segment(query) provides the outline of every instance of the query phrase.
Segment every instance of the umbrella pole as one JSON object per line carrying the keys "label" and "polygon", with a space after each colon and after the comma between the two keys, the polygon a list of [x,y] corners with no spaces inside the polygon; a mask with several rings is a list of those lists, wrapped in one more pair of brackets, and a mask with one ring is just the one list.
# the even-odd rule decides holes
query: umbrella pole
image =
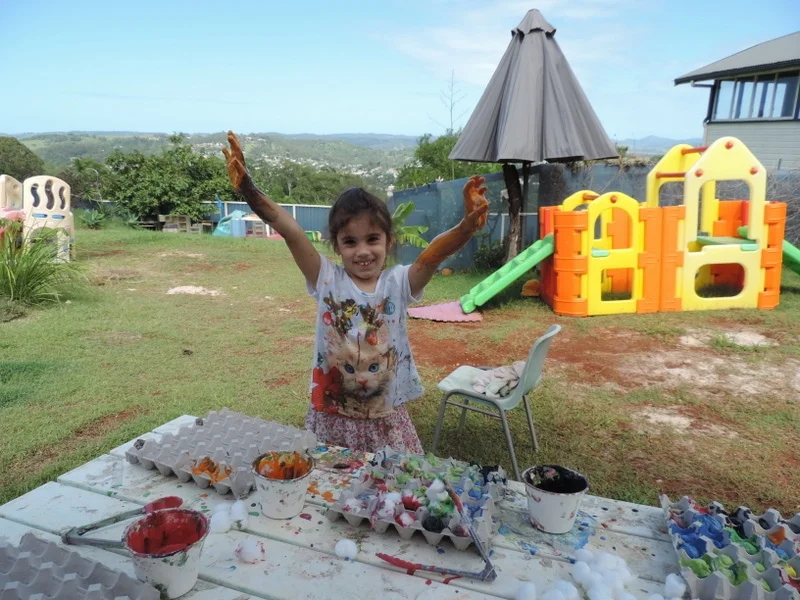
{"label": "umbrella pole", "polygon": [[522,192],[519,180],[519,172],[514,164],[504,163],[503,168],[504,178],[508,195],[509,209],[509,222],[508,247],[505,261],[506,263],[514,259],[519,253],[521,238],[521,222]]}
{"label": "umbrella pole", "polygon": [[[521,213],[525,212],[526,205],[528,201],[529,190],[530,162],[523,162],[522,171],[523,182],[522,186]],[[526,242],[525,237],[525,228],[522,227],[522,218],[520,215],[520,229],[519,240],[520,238],[519,247],[520,251]]]}

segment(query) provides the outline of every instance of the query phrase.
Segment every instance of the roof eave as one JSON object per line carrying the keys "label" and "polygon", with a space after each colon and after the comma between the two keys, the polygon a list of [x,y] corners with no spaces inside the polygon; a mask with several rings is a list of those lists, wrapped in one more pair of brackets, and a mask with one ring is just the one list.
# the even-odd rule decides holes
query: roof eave
{"label": "roof eave", "polygon": [[686,83],[705,81],[767,71],[775,71],[787,68],[800,66],[800,59],[792,59],[792,60],[760,65],[749,66],[736,69],[728,69],[695,74],[691,73],[678,78],[674,80],[674,85],[680,85]]}

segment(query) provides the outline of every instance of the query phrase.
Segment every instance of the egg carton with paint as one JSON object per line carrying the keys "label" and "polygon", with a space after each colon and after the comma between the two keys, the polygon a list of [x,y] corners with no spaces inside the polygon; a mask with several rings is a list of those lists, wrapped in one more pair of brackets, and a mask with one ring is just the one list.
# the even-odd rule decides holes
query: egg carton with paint
{"label": "egg carton with paint", "polygon": [[77,553],[42,539],[31,533],[27,533],[21,538],[18,546],[0,540],[0,598],[12,600],[27,600],[31,598],[44,598],[60,600],[99,600],[104,599],[157,600],[161,597],[158,590],[125,574],[108,568],[100,563],[83,557]]}
{"label": "egg carton with paint", "polygon": [[387,447],[376,453],[374,459],[365,467],[365,471],[373,476],[382,469],[397,480],[401,486],[405,484],[405,480],[416,478],[428,484],[438,477],[456,486],[457,493],[462,493],[456,484],[463,479],[471,480],[470,488],[479,487],[496,501],[502,499],[505,495],[507,479],[505,471],[500,466],[482,467],[474,463],[468,463],[451,458],[443,459],[429,453],[423,456],[398,453]]}
{"label": "egg carton with paint", "polygon": [[[376,472],[368,466],[361,478],[352,482],[350,488],[342,492],[336,502],[327,510],[326,515],[332,522],[342,517],[354,528],[367,522],[377,533],[384,533],[392,526],[403,540],[408,540],[416,533],[421,533],[429,545],[437,545],[448,538],[455,548],[462,551],[468,549],[473,541],[442,480],[437,478],[427,484],[418,479],[410,479],[401,484],[394,479],[392,473]],[[495,504],[492,497],[469,479],[463,478],[451,485],[460,500],[464,510],[471,520],[474,530],[484,549],[488,549],[493,530],[492,519]]]}
{"label": "egg carton with paint", "polygon": [[[661,496],[661,503],[667,520],[669,532],[684,576],[694,597],[703,600],[800,600],[800,577],[800,558],[797,553],[796,538],[792,525],[796,525],[796,516],[790,521],[784,521],[776,510],[753,518],[751,510],[740,507],[732,518],[719,503],[713,503],[706,508],[698,506],[693,499],[686,497],[672,503],[667,496]],[[754,529],[752,524],[745,526],[751,520],[761,529]],[[773,535],[780,530],[780,536]],[[766,534],[773,534],[772,540]]]}
{"label": "egg carton with paint", "polygon": [[163,434],[160,439],[138,439],[125,455],[130,464],[138,464],[147,469],[157,469],[164,476],[175,475],[182,483],[192,480],[201,488],[212,486],[220,494],[232,493],[238,497],[246,495],[254,486],[252,463],[258,456],[271,451],[290,452],[294,451],[303,452],[315,448],[317,441],[313,433],[223,409],[211,412],[204,418],[198,418],[194,424],[182,427],[175,433]]}

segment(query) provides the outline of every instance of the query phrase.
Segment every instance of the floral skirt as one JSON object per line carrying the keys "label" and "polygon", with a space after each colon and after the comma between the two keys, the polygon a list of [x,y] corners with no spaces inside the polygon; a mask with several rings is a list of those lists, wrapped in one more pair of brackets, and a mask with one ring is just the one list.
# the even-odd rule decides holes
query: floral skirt
{"label": "floral skirt", "polygon": [[310,407],[305,420],[306,429],[315,433],[320,442],[341,446],[364,452],[374,452],[386,446],[390,446],[394,450],[408,453],[423,454],[422,446],[410,417],[404,406],[398,406],[390,416],[378,419],[356,419],[335,414],[328,414]]}

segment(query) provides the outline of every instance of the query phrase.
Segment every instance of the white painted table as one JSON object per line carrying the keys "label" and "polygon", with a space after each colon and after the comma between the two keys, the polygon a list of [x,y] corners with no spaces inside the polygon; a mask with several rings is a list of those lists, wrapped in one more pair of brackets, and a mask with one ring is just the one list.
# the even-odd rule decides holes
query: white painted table
{"label": "white painted table", "polygon": [[[342,519],[332,523],[323,515],[326,507],[350,481],[349,469],[333,469],[333,463],[347,459],[349,451],[317,449],[321,467],[312,474],[304,514],[288,521],[274,521],[262,516],[253,504],[247,530],[208,535],[203,551],[200,579],[186,600],[238,600],[247,598],[306,599],[366,598],[399,599],[431,598],[468,600],[494,598],[513,599],[521,582],[533,581],[541,591],[561,578],[569,578],[570,562],[578,548],[615,552],[625,559],[638,579],[628,587],[639,599],[662,591],[666,575],[679,569],[665,529],[661,510],[587,495],[572,532],[558,537],[534,530],[528,521],[524,487],[512,481],[506,498],[498,505],[491,557],[499,577],[490,583],[462,578],[443,583],[443,576],[417,571],[413,577],[376,557],[379,551],[409,561],[480,572],[483,564],[475,549],[459,553],[448,542],[439,548],[427,545],[421,536],[403,542],[391,528],[384,534],[373,533],[365,524],[355,530]],[[230,495],[220,496],[212,488],[204,489],[126,462],[124,453],[134,440],[0,507],[0,537],[15,543],[29,530],[46,539],[60,543],[59,534],[66,529],[118,514],[163,496],[174,495],[184,499],[184,506],[209,513],[217,503],[234,501]],[[78,545],[72,550],[133,576],[133,566],[125,553]],[[237,562],[232,551],[246,537],[256,537],[266,548],[266,562],[250,565]],[[335,557],[335,543],[345,537],[357,540],[360,551],[354,562]],[[194,421],[194,417],[182,416],[140,437],[156,437]],[[104,531],[103,537],[119,540],[126,522]]]}

